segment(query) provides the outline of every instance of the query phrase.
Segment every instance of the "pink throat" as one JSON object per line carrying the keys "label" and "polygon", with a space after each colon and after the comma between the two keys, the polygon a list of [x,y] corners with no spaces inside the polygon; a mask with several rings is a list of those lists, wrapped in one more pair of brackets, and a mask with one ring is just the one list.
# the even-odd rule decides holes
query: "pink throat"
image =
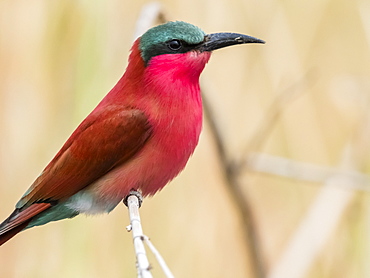
{"label": "pink throat", "polygon": [[193,85],[199,83],[199,77],[210,57],[211,53],[209,52],[201,52],[191,51],[186,53],[180,54],[168,54],[156,56],[151,59],[147,68],[147,73],[151,75],[156,75],[164,80],[163,81],[167,83],[169,80],[165,78],[171,77],[172,81],[178,80],[184,82],[188,82],[188,84],[182,84],[185,85]]}

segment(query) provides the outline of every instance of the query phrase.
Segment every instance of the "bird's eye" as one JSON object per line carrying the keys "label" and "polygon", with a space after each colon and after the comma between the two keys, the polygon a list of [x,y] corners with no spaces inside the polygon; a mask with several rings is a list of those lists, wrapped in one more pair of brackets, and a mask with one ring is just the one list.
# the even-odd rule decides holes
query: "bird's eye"
{"label": "bird's eye", "polygon": [[182,46],[182,45],[181,41],[174,39],[176,40],[172,40],[167,43],[168,48],[175,51],[179,50]]}

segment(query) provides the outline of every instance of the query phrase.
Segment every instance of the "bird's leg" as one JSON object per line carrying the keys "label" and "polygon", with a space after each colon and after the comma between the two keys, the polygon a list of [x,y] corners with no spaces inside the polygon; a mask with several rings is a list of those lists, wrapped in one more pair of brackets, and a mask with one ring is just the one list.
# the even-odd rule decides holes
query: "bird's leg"
{"label": "bird's leg", "polygon": [[133,195],[137,197],[139,202],[139,209],[141,206],[143,201],[143,197],[141,193],[140,192],[135,190],[131,190],[127,196],[123,199],[123,203],[127,206],[128,206],[128,198]]}

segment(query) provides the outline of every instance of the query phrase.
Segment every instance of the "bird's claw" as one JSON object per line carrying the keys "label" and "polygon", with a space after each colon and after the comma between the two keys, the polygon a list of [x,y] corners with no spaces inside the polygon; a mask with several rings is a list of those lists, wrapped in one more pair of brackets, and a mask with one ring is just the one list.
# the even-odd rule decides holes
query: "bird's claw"
{"label": "bird's claw", "polygon": [[131,190],[127,196],[123,199],[123,203],[127,206],[128,206],[128,198],[133,195],[137,197],[139,202],[139,209],[141,206],[143,201],[143,197],[141,193],[140,192],[135,190]]}

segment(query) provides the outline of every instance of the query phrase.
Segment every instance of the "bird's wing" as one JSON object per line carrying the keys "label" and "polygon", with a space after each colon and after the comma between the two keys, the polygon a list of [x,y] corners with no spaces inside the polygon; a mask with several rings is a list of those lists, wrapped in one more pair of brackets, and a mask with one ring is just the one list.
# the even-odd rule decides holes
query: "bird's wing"
{"label": "bird's wing", "polygon": [[99,113],[92,114],[84,120],[49,164],[18,203],[17,207],[27,207],[34,203],[48,203],[53,204],[61,200],[68,198],[108,172],[115,167],[130,159],[133,155],[139,151],[151,135],[151,127],[147,118],[142,111],[135,109],[125,109],[115,106],[104,109],[105,110]]}

